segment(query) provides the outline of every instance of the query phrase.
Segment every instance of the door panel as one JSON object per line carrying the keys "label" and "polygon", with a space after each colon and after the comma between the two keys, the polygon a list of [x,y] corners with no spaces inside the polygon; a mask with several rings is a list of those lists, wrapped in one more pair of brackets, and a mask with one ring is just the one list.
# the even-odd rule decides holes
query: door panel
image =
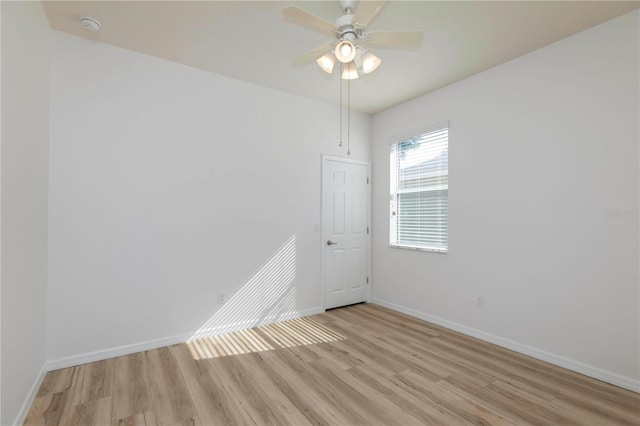
{"label": "door panel", "polygon": [[352,247],[350,250],[349,263],[348,261],[349,271],[349,282],[351,290],[356,290],[362,288],[366,277],[363,277],[363,261],[362,263],[363,252],[362,248],[358,247]]}
{"label": "door panel", "polygon": [[368,178],[369,166],[365,164],[329,159],[324,158],[323,163],[323,232],[325,308],[329,308],[366,301],[368,297],[367,277],[369,254],[369,236],[367,231],[369,216],[369,189]]}
{"label": "door panel", "polygon": [[343,278],[345,266],[345,253],[344,249],[336,249],[338,248],[329,250],[329,254],[327,258],[327,263],[329,275],[328,276],[328,281],[331,285],[330,291],[333,295],[345,291]]}
{"label": "door panel", "polygon": [[352,235],[356,236],[360,236],[365,230],[363,224],[363,219],[367,220],[363,216],[362,194],[358,193],[353,193],[351,200],[352,202],[350,218],[351,218],[351,227]]}
{"label": "door panel", "polygon": [[333,230],[332,234],[334,237],[339,236],[343,236],[345,232],[345,218],[346,214],[345,207],[345,200],[346,194],[343,192],[335,192],[333,195]]}

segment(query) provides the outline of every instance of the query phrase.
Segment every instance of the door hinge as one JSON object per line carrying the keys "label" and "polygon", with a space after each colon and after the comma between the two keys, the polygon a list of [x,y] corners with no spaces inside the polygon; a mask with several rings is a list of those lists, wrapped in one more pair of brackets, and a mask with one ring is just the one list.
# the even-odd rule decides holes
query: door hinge
{"label": "door hinge", "polygon": [[369,277],[366,277],[366,282],[368,285],[369,281]]}
{"label": "door hinge", "polygon": [[369,234],[369,228],[367,225],[366,230],[367,234]]}
{"label": "door hinge", "polygon": [[369,184],[369,177],[367,177],[367,184]]}

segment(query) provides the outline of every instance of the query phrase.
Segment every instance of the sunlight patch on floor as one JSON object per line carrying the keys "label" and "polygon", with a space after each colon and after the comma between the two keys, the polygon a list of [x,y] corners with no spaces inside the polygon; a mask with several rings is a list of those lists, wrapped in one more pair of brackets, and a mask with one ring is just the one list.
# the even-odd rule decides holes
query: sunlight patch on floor
{"label": "sunlight patch on floor", "polygon": [[298,318],[251,329],[237,331],[189,341],[187,344],[194,359],[206,359],[260,352],[282,348],[301,346],[344,340],[345,337],[312,319],[308,318]]}

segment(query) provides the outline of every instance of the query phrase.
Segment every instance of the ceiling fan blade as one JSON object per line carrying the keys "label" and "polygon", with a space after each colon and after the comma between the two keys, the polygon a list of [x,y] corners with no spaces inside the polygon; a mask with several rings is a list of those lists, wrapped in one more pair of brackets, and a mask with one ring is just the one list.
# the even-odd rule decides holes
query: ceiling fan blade
{"label": "ceiling fan blade", "polygon": [[383,48],[410,49],[418,48],[421,45],[423,37],[423,32],[419,31],[391,31],[387,32],[371,32],[366,38],[366,43],[371,46],[375,46]]}
{"label": "ceiling fan blade", "polygon": [[337,31],[336,30],[333,24],[321,18],[310,13],[295,6],[290,6],[283,9],[283,15],[285,19],[291,22],[317,31],[324,34],[328,33],[333,34]]}
{"label": "ceiling fan blade", "polygon": [[301,66],[306,64],[317,59],[324,54],[330,51],[333,47],[333,43],[326,43],[302,54],[294,58],[291,62],[296,66]]}
{"label": "ceiling fan blade", "polygon": [[358,24],[364,27],[368,26],[379,14],[386,5],[387,5],[388,1],[361,0],[356,8],[354,15],[353,21]]}

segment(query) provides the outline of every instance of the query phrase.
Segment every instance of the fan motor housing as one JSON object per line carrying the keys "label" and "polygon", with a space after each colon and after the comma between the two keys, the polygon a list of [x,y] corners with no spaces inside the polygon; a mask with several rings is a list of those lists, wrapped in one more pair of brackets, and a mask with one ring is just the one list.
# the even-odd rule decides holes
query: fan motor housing
{"label": "fan motor housing", "polygon": [[349,14],[340,17],[336,20],[334,25],[338,30],[338,35],[340,39],[348,40],[352,41],[356,40],[359,36],[358,30],[353,23],[353,15]]}

